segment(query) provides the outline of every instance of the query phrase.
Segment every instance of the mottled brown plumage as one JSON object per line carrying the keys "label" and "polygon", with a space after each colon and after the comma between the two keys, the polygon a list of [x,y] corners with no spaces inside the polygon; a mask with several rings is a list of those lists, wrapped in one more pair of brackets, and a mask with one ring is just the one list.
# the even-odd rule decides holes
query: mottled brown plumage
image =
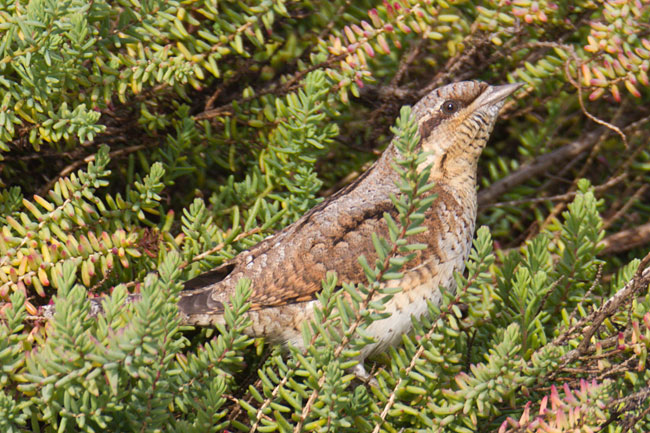
{"label": "mottled brown plumage", "polygon": [[[267,337],[276,342],[301,345],[300,325],[311,317],[315,298],[327,271],[336,271],[340,282],[358,283],[366,280],[357,258],[362,254],[373,264],[376,255],[371,238],[373,233],[388,238],[388,231],[383,216],[385,212],[397,215],[389,196],[399,192],[395,184],[398,176],[390,163],[399,155],[392,143],[376,163],[356,180],[312,209],[297,221],[221,266],[188,282],[179,302],[179,307],[186,323],[207,326],[223,321],[223,306],[233,294],[238,280],[244,277],[252,281],[251,310],[249,314],[253,323],[249,331],[253,335]],[[412,239],[427,245],[408,265],[402,280],[388,283],[403,289],[386,305],[391,317],[373,323],[367,331],[378,339],[362,356],[381,350],[398,341],[410,328],[410,315],[419,316],[426,311],[426,301],[439,302],[438,286],[453,287],[453,272],[464,270],[464,262],[469,254],[476,216],[476,178],[477,162],[504,101],[519,85],[490,86],[480,81],[456,83],[434,90],[415,106],[412,115],[418,120],[422,148],[431,152],[422,167],[431,164],[437,198],[427,213],[424,223],[428,230]]]}

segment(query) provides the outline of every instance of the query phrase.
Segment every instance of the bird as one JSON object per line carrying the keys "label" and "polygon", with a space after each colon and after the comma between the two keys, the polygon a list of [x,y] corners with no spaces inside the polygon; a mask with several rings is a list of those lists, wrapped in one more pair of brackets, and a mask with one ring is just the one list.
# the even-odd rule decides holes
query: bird
{"label": "bird", "polygon": [[[317,205],[293,223],[214,269],[186,282],[177,304],[184,323],[204,327],[224,323],[224,308],[234,294],[238,281],[247,277],[251,285],[249,318],[251,324],[245,332],[254,337],[264,337],[272,343],[305,349],[301,331],[303,324],[314,318],[314,309],[318,304],[317,296],[328,271],[336,271],[338,283],[366,283],[366,276],[357,258],[362,255],[373,264],[377,256],[372,239],[373,233],[388,239],[388,228],[383,214],[398,215],[390,196],[400,194],[395,181],[400,177],[393,165],[399,154],[393,140],[375,163],[355,180]],[[437,196],[425,215],[423,223],[427,230],[412,237],[412,241],[427,245],[402,269],[402,278],[382,283],[401,288],[385,305],[386,317],[375,321],[364,331],[375,340],[364,347],[359,357],[361,361],[398,343],[412,327],[412,316],[418,318],[428,311],[427,301],[437,304],[441,302],[440,286],[453,291],[455,272],[462,273],[471,248],[477,213],[477,164],[506,98],[519,88],[520,84],[490,85],[480,81],[464,81],[449,84],[431,91],[413,107],[411,114],[417,122],[420,139],[418,148],[426,152],[426,159],[417,169],[431,166],[429,180],[436,183],[431,192]]]}

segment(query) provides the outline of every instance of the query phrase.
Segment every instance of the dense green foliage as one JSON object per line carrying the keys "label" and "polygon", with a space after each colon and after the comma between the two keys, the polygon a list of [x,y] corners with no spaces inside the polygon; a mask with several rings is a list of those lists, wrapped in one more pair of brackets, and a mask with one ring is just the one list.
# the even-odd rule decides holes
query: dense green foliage
{"label": "dense green foliage", "polygon": [[[650,374],[646,367],[650,330],[649,272],[644,257],[650,243],[650,154],[646,146],[650,139],[650,3],[646,0],[494,0],[174,1],[0,0],[0,431],[176,431],[180,432],[235,431],[450,431],[455,432],[650,431]],[[376,239],[377,263],[361,260],[368,284],[339,287],[334,273],[323,283],[317,320],[303,329],[310,349],[282,351],[245,336],[248,287],[242,283],[220,329],[183,329],[175,305],[182,282],[219,264],[297,219],[322,198],[358,176],[395,135],[402,155],[398,220],[389,220],[390,239]],[[394,294],[380,283],[397,275],[419,245],[409,242],[430,202],[427,174],[416,174],[418,132],[406,108],[440,84],[475,78],[495,84],[522,80],[526,84],[506,105],[480,164],[480,225],[465,275],[457,275],[457,291],[445,295],[400,346],[366,363],[378,383],[360,384],[348,370],[367,338],[363,329],[383,315],[382,304]],[[104,315],[91,319],[89,297],[105,294]],[[46,320],[42,307],[53,301],[56,313]],[[130,292],[141,294],[139,302],[125,302]]]}

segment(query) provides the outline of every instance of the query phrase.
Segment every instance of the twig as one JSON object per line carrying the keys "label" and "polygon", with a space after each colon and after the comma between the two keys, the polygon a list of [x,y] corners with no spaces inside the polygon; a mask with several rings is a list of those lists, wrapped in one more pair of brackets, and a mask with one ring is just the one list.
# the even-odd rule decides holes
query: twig
{"label": "twig", "polygon": [[[619,373],[624,373],[631,370],[632,365],[638,362],[638,359],[633,356],[623,360],[625,361],[615,363],[608,368],[604,371],[599,371],[599,374],[594,378],[598,384],[600,383],[609,377],[612,377]],[[617,349],[613,353],[619,352]]]}
{"label": "twig", "polygon": [[[613,422],[620,418],[620,416],[624,413],[639,407],[643,403],[647,403],[650,396],[650,386],[647,386],[636,393],[611,401],[608,406],[611,408],[617,408],[622,404],[626,404],[623,408],[615,410],[608,420],[600,426],[602,430],[600,431],[605,431],[605,428]],[[638,421],[642,419],[650,413],[650,406],[644,409],[640,414],[630,420],[626,419],[623,423],[623,428],[622,432],[628,432]]]}
{"label": "twig", "polygon": [[[531,163],[524,165],[520,169],[490,186],[479,193],[479,206],[484,207],[494,202],[496,198],[513,187],[543,172],[555,164],[578,155],[583,151],[595,144],[597,138],[603,133],[602,128],[597,130],[583,137],[577,142],[572,143],[546,155],[541,156]],[[618,134],[622,139],[627,148],[628,143],[625,133],[617,126],[597,118],[587,111],[582,98],[582,88],[570,75],[567,62],[565,66],[565,75],[572,85],[579,91],[579,101],[582,111],[588,118]],[[535,42],[527,45],[564,49],[570,52],[574,61],[578,62],[572,47],[554,42]]]}
{"label": "twig", "polygon": [[650,222],[642,225],[610,235],[603,240],[604,248],[600,254],[611,254],[618,253],[632,249],[641,246],[650,242]]}
{"label": "twig", "polygon": [[391,80],[389,88],[394,88],[398,87],[401,80],[403,78],[412,62],[417,59],[420,53],[422,46],[424,45],[425,39],[420,39],[413,44],[409,51],[407,55],[402,57],[398,69],[396,73]]}
{"label": "twig", "polygon": [[631,420],[626,419],[623,424],[623,429],[620,433],[626,433],[632,429],[636,424],[638,422],[649,414],[650,414],[650,406],[647,406],[641,413],[634,417],[630,419]]}
{"label": "twig", "polygon": [[225,89],[232,84],[240,79],[243,74],[247,71],[254,62],[254,58],[248,58],[244,63],[244,64],[237,68],[236,73],[224,80],[220,83],[212,94],[205,103],[203,111],[207,111],[213,108],[214,103]]}
{"label": "twig", "polygon": [[227,244],[225,242],[221,242],[211,249],[204,252],[198,255],[193,257],[190,261],[182,263],[178,268],[183,269],[189,265],[203,259],[212,254],[219,251],[227,245],[235,243],[244,238],[260,232],[261,228],[259,226],[248,231],[241,233],[235,237],[232,241]]}
{"label": "twig", "polygon": [[[608,135],[603,135],[592,148],[586,161],[581,168],[579,172],[575,175],[568,192],[575,192],[578,187],[578,181],[585,176],[585,174],[593,162],[600,151],[601,147]],[[541,224],[538,225],[538,231],[532,231],[528,234],[527,239],[528,240],[532,239],[536,233],[543,230],[551,224],[560,213],[566,208],[566,202],[557,203]],[[614,117],[614,119],[618,118],[623,109],[619,109]]]}
{"label": "twig", "polygon": [[[548,190],[554,185],[561,182],[571,184],[572,182],[566,178],[564,176],[572,170],[575,165],[584,157],[584,152],[579,154],[574,157],[560,169],[557,173],[553,174],[549,174],[545,177],[549,178],[544,183],[539,189],[542,191]],[[595,144],[594,148],[597,146]]]}
{"label": "twig", "polygon": [[484,208],[496,201],[499,196],[516,186],[544,172],[550,168],[559,165],[560,163],[581,153],[595,144],[606,131],[604,128],[599,128],[586,134],[576,141],[566,145],[556,150],[538,157],[529,163],[521,166],[518,170],[505,177],[479,192],[478,199],[479,206]]}
{"label": "twig", "polygon": [[632,205],[639,199],[648,188],[649,184],[643,184],[637,190],[621,208],[612,216],[608,218],[604,221],[603,226],[603,230],[606,230],[612,224],[627,212]]}
{"label": "twig", "polygon": [[[329,66],[343,59],[348,54],[341,54],[332,57],[319,64],[310,66],[304,70],[298,72],[290,79],[285,83],[278,87],[270,86],[260,90],[253,96],[242,98],[235,101],[240,105],[257,99],[264,95],[271,94],[278,96],[286,94],[298,88],[300,84],[296,84],[299,79],[305,76],[309,72]],[[211,119],[219,116],[232,115],[233,101],[219,107],[203,111],[192,118],[197,121]],[[333,90],[338,88],[332,87]]]}
{"label": "twig", "polygon": [[[88,163],[95,160],[96,155],[92,154],[82,159],[75,161],[67,166],[54,178],[45,185],[41,190],[41,195],[45,195],[47,191],[51,190],[55,183],[61,178],[66,176],[75,170]],[[146,144],[140,144],[119,149],[109,153],[109,157],[112,159],[119,156],[135,152],[153,146]]]}
{"label": "twig", "polygon": [[568,60],[565,63],[565,76],[570,83],[578,90],[578,100],[583,114],[596,123],[606,127],[615,132],[620,136],[626,148],[628,148],[628,144],[627,137],[621,129],[615,125],[605,121],[593,115],[586,109],[582,96],[582,87],[579,83],[581,79],[581,65],[573,46],[562,44],[556,44],[560,47],[570,52],[571,56],[575,63],[577,74],[577,83],[570,74],[569,66],[570,64]]}
{"label": "twig", "polygon": [[632,180],[631,180],[623,190],[616,194],[614,199],[609,205],[607,211],[603,213],[602,217],[604,221],[604,227],[606,228],[615,222],[612,218],[617,212],[629,199],[629,198],[633,193],[633,191],[638,184],[644,184],[644,178],[643,174],[639,174]]}
{"label": "twig", "polygon": [[557,337],[552,344],[557,345],[562,343],[565,338],[572,332],[590,322],[592,323],[583,333],[583,339],[577,348],[567,353],[562,357],[558,366],[551,374],[548,379],[551,380],[567,365],[576,360],[580,356],[586,352],[590,343],[592,337],[605,319],[615,313],[621,305],[628,301],[633,294],[650,284],[650,268],[646,268],[650,260],[650,252],[642,261],[634,277],[620,290],[606,301],[600,308],[581,320],[568,331]]}
{"label": "twig", "polygon": [[[525,204],[531,204],[540,203],[548,201],[568,201],[572,199],[577,195],[576,190],[568,193],[547,197],[533,198],[509,201],[507,202],[498,202],[491,205],[495,207],[514,206]],[[609,179],[608,181],[603,184],[594,187],[594,192],[600,192],[608,189],[621,181],[627,177],[627,173],[624,173],[617,177]]]}

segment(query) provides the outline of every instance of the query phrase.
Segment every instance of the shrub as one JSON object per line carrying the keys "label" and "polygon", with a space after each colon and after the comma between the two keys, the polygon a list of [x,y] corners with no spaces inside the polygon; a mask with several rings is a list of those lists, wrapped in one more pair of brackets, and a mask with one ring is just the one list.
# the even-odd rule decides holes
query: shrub
{"label": "shrub", "polygon": [[[0,227],[0,425],[2,431],[419,431],[645,431],[650,429],[646,360],[650,328],[648,245],[649,117],[650,5],[646,0],[517,1],[369,1],[130,1],[36,0],[29,2],[3,1],[0,10]],[[457,275],[457,287],[403,338],[403,344],[366,364],[375,371],[376,385],[359,384],[347,370],[365,341],[363,327],[382,315],[380,302],[344,302],[333,273],[323,284],[319,321],[306,330],[311,349],[282,351],[245,336],[248,286],[242,281],[222,328],[193,330],[181,324],[175,305],[182,282],[216,266],[288,224],[367,168],[395,132],[402,143],[404,195],[397,198],[402,218],[394,223],[391,238],[375,243],[385,265],[364,263],[370,282],[341,290],[389,296],[377,281],[398,270],[413,248],[403,227],[417,227],[417,213],[432,203],[417,195],[428,179],[414,175],[416,133],[402,105],[411,105],[438,85],[465,79],[480,79],[494,84],[520,80],[526,84],[505,107],[480,163],[479,228],[465,275]],[[93,318],[97,295],[105,298],[103,314]],[[43,316],[51,301],[56,308],[52,318]]]}

